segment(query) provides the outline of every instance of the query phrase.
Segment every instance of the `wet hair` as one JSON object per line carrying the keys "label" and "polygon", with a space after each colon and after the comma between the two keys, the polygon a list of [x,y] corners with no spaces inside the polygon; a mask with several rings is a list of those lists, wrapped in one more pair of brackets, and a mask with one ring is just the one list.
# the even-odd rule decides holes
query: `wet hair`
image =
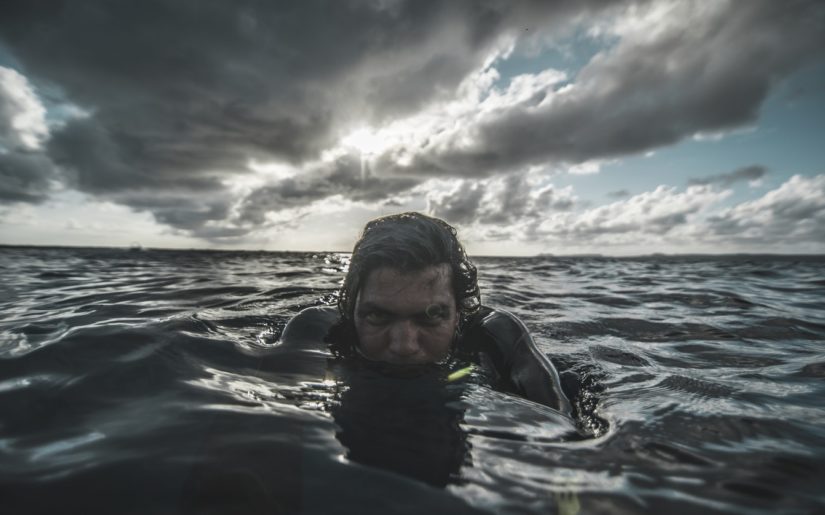
{"label": "wet hair", "polygon": [[476,267],[471,263],[458,239],[456,229],[442,220],[414,212],[408,212],[375,219],[367,223],[353,251],[348,271],[339,294],[338,308],[342,324],[353,328],[355,304],[358,294],[369,273],[378,268],[387,266],[404,272],[415,272],[434,265],[448,264],[451,272],[451,283],[456,301],[460,327],[480,308],[481,302]]}

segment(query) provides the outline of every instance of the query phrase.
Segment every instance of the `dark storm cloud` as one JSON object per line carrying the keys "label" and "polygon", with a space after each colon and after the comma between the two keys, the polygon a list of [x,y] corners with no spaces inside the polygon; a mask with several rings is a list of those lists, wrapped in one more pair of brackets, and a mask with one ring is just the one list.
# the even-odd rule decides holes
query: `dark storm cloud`
{"label": "dark storm cloud", "polygon": [[170,197],[161,201],[136,197],[121,200],[125,203],[137,209],[144,209],[152,211],[158,221],[176,228],[191,231],[196,233],[204,228],[206,222],[222,220],[227,216],[229,206],[218,202],[179,197]]}
{"label": "dark storm cloud", "polygon": [[455,224],[470,224],[474,222],[478,219],[477,211],[478,212],[485,189],[482,185],[468,180],[461,183],[457,189],[450,193],[439,198],[432,198],[428,203],[428,212],[439,218],[441,218]]}
{"label": "dark storm cloud", "polygon": [[825,4],[818,1],[777,2],[763,0],[725,3],[690,2],[672,3],[670,16],[634,31],[626,29],[616,47],[595,57],[575,78],[573,88],[557,93],[541,105],[519,105],[498,111],[472,128],[476,144],[421,155],[413,166],[432,173],[455,170],[466,175],[485,176],[521,165],[556,160],[575,162],[637,153],[674,143],[698,133],[723,131],[756,121],[760,107],[774,84],[807,61],[821,57],[825,43]]}
{"label": "dark storm cloud", "polygon": [[[117,127],[110,129],[93,118],[70,121],[66,126],[54,133],[47,147],[52,160],[66,170],[71,185],[83,191],[97,194],[127,192],[137,189],[178,189],[195,193],[212,190],[219,190],[223,187],[214,167],[235,165],[225,151],[216,148],[188,149],[186,141],[134,137],[128,130]],[[243,155],[239,153],[234,156],[236,160],[242,159]]]}
{"label": "dark storm cloud", "polygon": [[14,70],[0,66],[0,203],[13,203],[20,202],[37,203],[45,200],[51,191],[57,175],[56,170],[51,161],[39,149],[42,140],[49,134],[45,121],[45,111],[25,77]]}
{"label": "dark storm cloud", "polygon": [[[484,62],[502,35],[548,37],[600,18],[598,14],[623,12],[624,6],[649,2],[591,1],[526,2],[413,0],[265,2],[182,2],[177,0],[50,2],[8,0],[0,8],[0,40],[36,88],[83,109],[89,115],[53,127],[39,163],[18,159],[4,169],[3,198],[38,201],[49,191],[47,155],[70,187],[152,213],[159,222],[202,237],[238,236],[265,222],[267,213],[302,207],[337,194],[355,201],[378,202],[407,191],[429,177],[490,177],[528,164],[551,161],[577,162],[644,151],[703,132],[720,131],[754,121],[771,85],[823,50],[823,5],[814,1],[697,3],[689,16],[668,16],[655,31],[644,30],[618,35],[618,46],[592,60],[571,82],[574,88],[562,94],[548,90],[534,91],[527,101],[493,110],[461,128],[471,145],[417,146],[410,166],[396,165],[388,155],[374,157],[376,174],[364,176],[357,161],[341,158],[333,164],[318,164],[318,157],[352,129],[364,125],[375,127],[454,97],[457,85]],[[492,224],[510,223],[545,209],[564,209],[564,199],[531,197],[531,211],[518,201],[527,195],[518,177],[493,193],[501,209],[478,210],[472,187],[451,199],[438,199],[433,207],[465,220],[474,212]],[[231,181],[246,174],[251,160],[288,162],[296,174],[239,199]],[[169,204],[145,202],[152,195]]]}
{"label": "dark storm cloud", "polygon": [[[55,130],[48,148],[56,163],[68,170],[72,187],[111,199],[129,199],[132,189],[211,191],[222,189],[222,178],[245,174],[249,159],[286,161],[298,166],[315,158],[353,124],[373,124],[413,112],[437,98],[449,96],[468,72],[479,67],[500,35],[520,30],[526,24],[557,23],[612,2],[447,2],[423,0],[262,2],[251,0],[232,2],[181,2],[176,0],[51,2],[9,0],[0,6],[0,40],[22,66],[21,71],[36,84],[91,114]],[[322,196],[322,179],[313,193],[286,184],[274,187],[285,204],[296,205]],[[162,222],[185,228],[170,211],[147,208]],[[350,188],[353,198],[373,198],[376,188]],[[204,221],[211,220],[214,212],[206,208]]]}
{"label": "dark storm cloud", "polygon": [[19,151],[0,154],[0,203],[23,202],[35,203],[45,201],[50,192],[52,179],[55,175],[54,167],[51,162],[40,153]]}
{"label": "dark storm cloud", "polygon": [[406,177],[381,177],[372,175],[366,165],[362,163],[360,158],[350,155],[340,157],[334,161],[315,166],[296,176],[283,179],[271,185],[259,188],[244,198],[239,209],[241,222],[259,225],[265,222],[266,213],[305,206],[319,200],[338,195],[354,201],[374,202],[383,200],[408,190],[420,183],[418,178]]}
{"label": "dark storm cloud", "polygon": [[107,198],[112,201],[128,206],[137,211],[147,211],[153,214],[156,221],[170,227],[175,231],[209,240],[238,237],[248,233],[251,229],[240,224],[226,223],[231,217],[232,200],[221,194],[196,194],[178,189],[156,190],[145,188],[111,194]]}
{"label": "dark storm cloud", "polygon": [[[4,2],[0,36],[35,78],[52,82],[64,89],[70,100],[94,111],[103,126],[154,143],[160,135],[170,140],[183,139],[205,151],[221,136],[230,151],[243,142],[242,150],[300,160],[313,157],[330,143],[339,116],[353,114],[365,120],[416,110],[435,95],[451,89],[483,59],[496,37],[527,20],[540,20],[555,11],[575,11],[568,1],[551,7],[537,1],[516,6],[494,2],[385,1],[381,2],[309,1],[288,4],[250,1],[201,3],[149,0],[137,3],[121,1],[57,2]],[[355,103],[356,112],[349,112],[340,102]]]}
{"label": "dark storm cloud", "polygon": [[695,185],[718,184],[724,187],[729,186],[737,182],[744,181],[752,181],[760,179],[765,176],[767,170],[764,166],[758,165],[752,165],[735,170],[729,173],[715,175],[699,178],[690,179],[688,184]]}

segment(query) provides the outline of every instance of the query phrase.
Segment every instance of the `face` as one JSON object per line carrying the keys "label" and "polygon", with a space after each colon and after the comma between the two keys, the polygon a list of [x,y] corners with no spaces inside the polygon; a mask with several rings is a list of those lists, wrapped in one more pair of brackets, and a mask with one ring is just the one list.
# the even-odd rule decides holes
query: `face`
{"label": "face", "polygon": [[442,264],[428,267],[419,271],[405,272],[389,267],[377,268],[369,273],[357,297],[354,316],[355,326],[362,354],[369,359],[398,364],[418,364],[439,362],[448,356],[457,329],[458,319],[455,297],[451,285],[450,265]]}

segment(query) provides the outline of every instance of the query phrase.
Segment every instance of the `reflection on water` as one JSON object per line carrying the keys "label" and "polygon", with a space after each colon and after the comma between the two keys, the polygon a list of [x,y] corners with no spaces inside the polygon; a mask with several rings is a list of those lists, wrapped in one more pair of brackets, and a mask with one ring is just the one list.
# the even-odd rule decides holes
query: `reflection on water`
{"label": "reflection on water", "polygon": [[825,272],[825,258],[768,256],[609,258],[484,258],[478,260],[484,302],[517,313],[558,368],[574,409],[574,421],[545,407],[492,390],[473,373],[449,384],[443,381],[444,372],[399,378],[332,360],[323,341],[292,347],[278,340],[286,321],[306,306],[333,304],[348,256],[335,254],[0,248],[0,270],[3,274],[0,327],[0,498],[3,513],[48,513],[58,509],[72,513],[588,513],[808,513],[825,511],[820,479],[825,476],[825,382]]}
{"label": "reflection on water", "polygon": [[341,388],[337,403],[332,406],[331,412],[339,428],[336,437],[347,450],[345,458],[365,465],[378,467],[423,481],[434,486],[443,487],[458,480],[460,468],[468,458],[467,436],[461,425],[464,409],[455,389],[445,388],[442,374],[435,371],[413,377],[397,377],[364,367],[351,368],[339,363],[335,372],[341,379]]}

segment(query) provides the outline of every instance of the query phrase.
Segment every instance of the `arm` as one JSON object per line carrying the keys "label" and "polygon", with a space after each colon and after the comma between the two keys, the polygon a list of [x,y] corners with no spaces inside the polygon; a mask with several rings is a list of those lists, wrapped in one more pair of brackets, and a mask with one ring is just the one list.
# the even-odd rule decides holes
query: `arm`
{"label": "arm", "polygon": [[480,321],[478,328],[479,332],[473,331],[480,344],[479,350],[487,354],[501,380],[518,394],[532,401],[540,403],[555,409],[570,416],[572,408],[562,389],[558,373],[552,363],[537,347],[526,327],[516,316],[506,311],[493,310]]}

